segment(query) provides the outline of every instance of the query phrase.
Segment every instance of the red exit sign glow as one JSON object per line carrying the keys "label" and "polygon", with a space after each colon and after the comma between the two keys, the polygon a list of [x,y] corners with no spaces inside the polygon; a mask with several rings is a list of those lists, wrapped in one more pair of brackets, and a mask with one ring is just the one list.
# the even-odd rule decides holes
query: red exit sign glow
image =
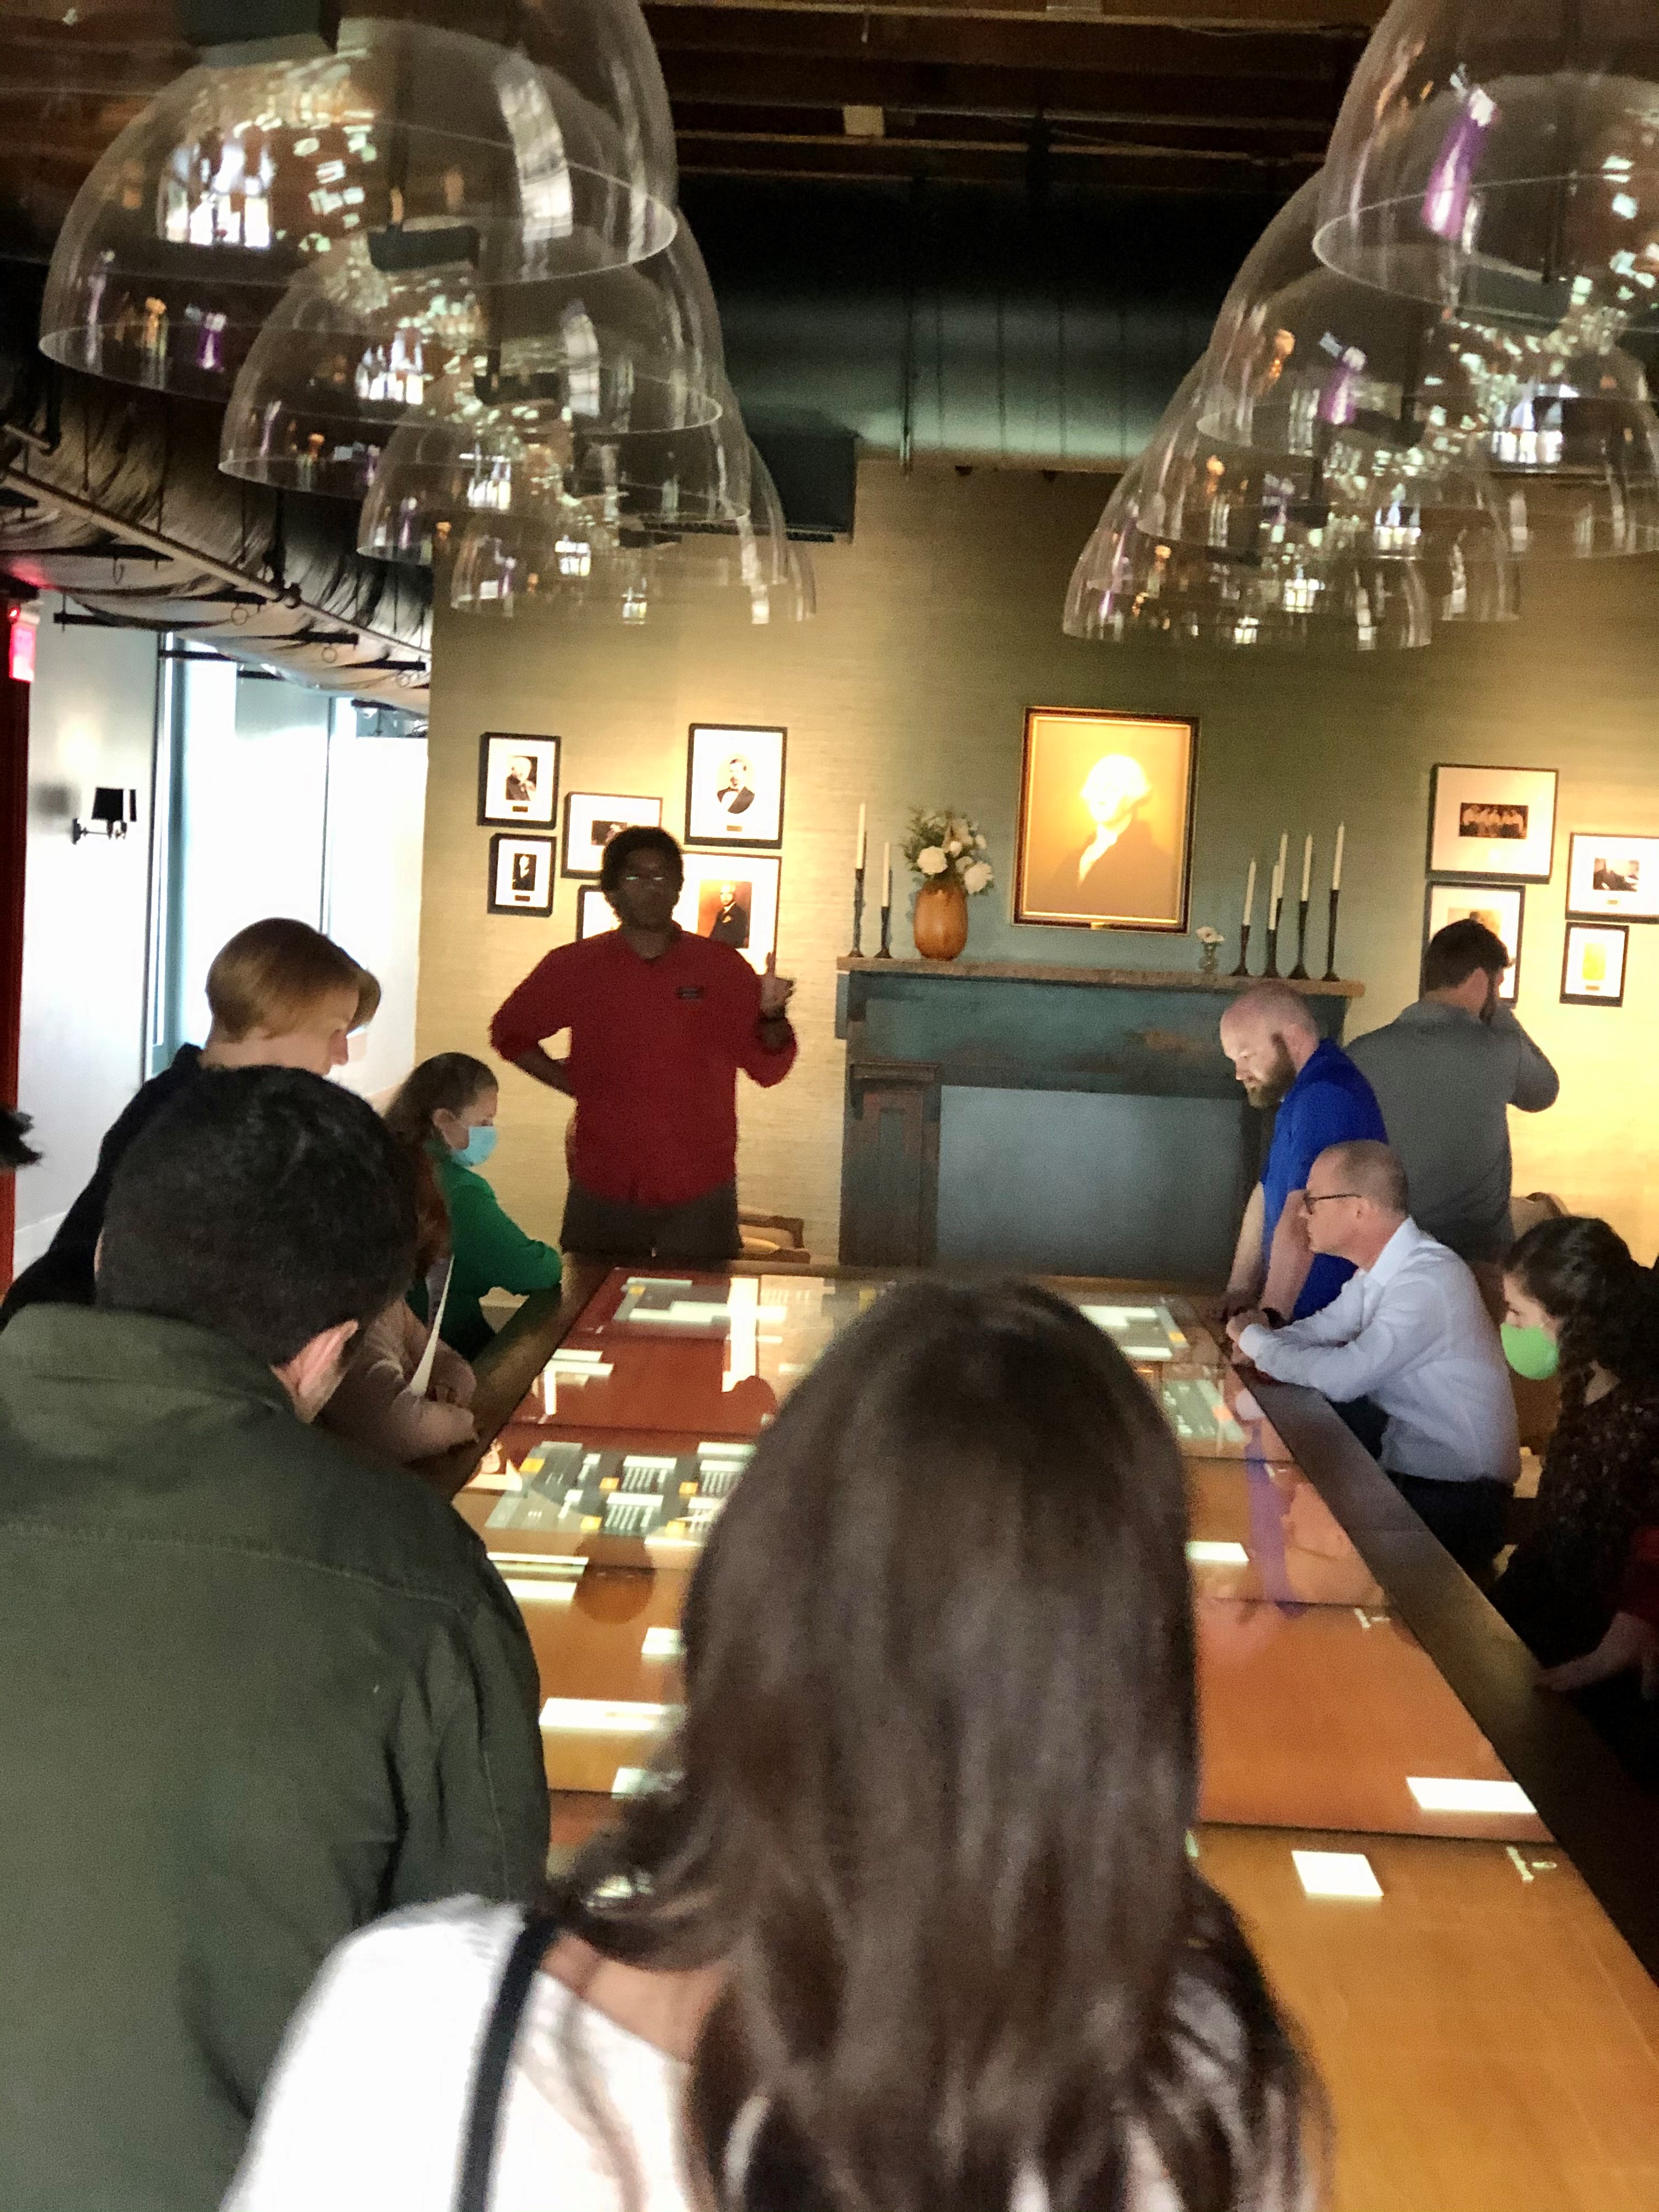
{"label": "red exit sign glow", "polygon": [[12,681],[31,684],[34,681],[39,617],[30,611],[15,608],[11,611],[9,625],[9,672]]}

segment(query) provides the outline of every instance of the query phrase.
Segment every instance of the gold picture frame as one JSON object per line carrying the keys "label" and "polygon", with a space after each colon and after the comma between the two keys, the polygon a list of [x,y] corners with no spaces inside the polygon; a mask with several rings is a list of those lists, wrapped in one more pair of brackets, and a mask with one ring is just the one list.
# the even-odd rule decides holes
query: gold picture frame
{"label": "gold picture frame", "polygon": [[1129,714],[1111,710],[1036,708],[1026,711],[1013,921],[1049,927],[1109,927],[1181,933],[1188,928],[1199,726],[1194,718]]}

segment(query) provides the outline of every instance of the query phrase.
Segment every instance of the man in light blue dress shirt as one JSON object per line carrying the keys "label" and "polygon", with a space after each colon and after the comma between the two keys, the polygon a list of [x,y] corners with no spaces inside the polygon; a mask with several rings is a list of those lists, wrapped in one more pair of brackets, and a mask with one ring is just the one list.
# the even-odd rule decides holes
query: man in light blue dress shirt
{"label": "man in light blue dress shirt", "polygon": [[1367,1400],[1384,1419],[1377,1458],[1385,1473],[1458,1563],[1474,1575],[1485,1571],[1503,1540],[1505,1505],[1519,1471],[1516,1421],[1506,1364],[1479,1287],[1468,1265],[1411,1220],[1405,1173],[1396,1155],[1382,1144],[1362,1140],[1330,1146],[1315,1160],[1297,1208],[1301,1231],[1313,1252],[1335,1253],[1357,1270],[1330,1304],[1316,1314],[1276,1330],[1260,1316],[1240,1315],[1228,1327],[1239,1352],[1266,1376],[1316,1389],[1340,1407]]}

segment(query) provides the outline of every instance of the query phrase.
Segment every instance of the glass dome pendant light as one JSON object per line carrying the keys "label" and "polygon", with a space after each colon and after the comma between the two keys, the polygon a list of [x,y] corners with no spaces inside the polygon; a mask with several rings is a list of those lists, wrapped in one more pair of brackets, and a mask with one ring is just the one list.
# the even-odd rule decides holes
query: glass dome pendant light
{"label": "glass dome pendant light", "polygon": [[1659,428],[1639,364],[1619,346],[1591,347],[1570,331],[1469,316],[1376,290],[1322,265],[1313,251],[1322,184],[1313,179],[1280,210],[1241,269],[1220,313],[1200,382],[1202,424],[1222,444],[1316,458],[1328,481],[1353,489],[1370,474],[1430,477],[1444,470],[1488,469],[1509,514],[1510,550],[1534,557],[1626,554],[1659,549]]}
{"label": "glass dome pendant light", "polygon": [[532,283],[618,268],[664,251],[675,230],[673,143],[659,72],[635,0],[570,0],[574,16],[592,33],[591,67],[580,84],[534,64],[525,54],[466,33],[370,16],[346,20],[335,52],[195,68],[167,88],[109,146],[79,191],[53,253],[42,315],[41,345],[54,360],[114,379],[222,398],[228,389],[272,306],[304,264],[379,234],[390,244],[428,225],[453,225],[485,285]]}
{"label": "glass dome pendant light", "polygon": [[722,376],[713,382],[718,417],[691,429],[674,434],[591,434],[568,422],[560,410],[528,398],[492,404],[478,398],[474,386],[433,401],[434,419],[405,418],[388,441],[360,514],[358,550],[370,556],[413,566],[434,566],[454,544],[459,530],[473,514],[550,518],[565,528],[582,522],[614,530],[625,521],[640,527],[696,528],[734,524],[750,513],[752,501],[751,449],[734,396]]}
{"label": "glass dome pendant light", "polygon": [[805,552],[789,542],[781,502],[765,465],[751,448],[747,464],[754,509],[724,522],[676,532],[626,519],[612,522],[568,514],[560,521],[540,511],[514,518],[477,512],[451,532],[452,558],[440,548],[438,568],[447,569],[447,598],[456,612],[500,617],[533,612],[563,624],[637,629],[689,609],[705,617],[726,611],[747,626],[772,626],[809,619],[816,611],[816,582]]}
{"label": "glass dome pendant light", "polygon": [[689,229],[651,262],[577,278],[484,288],[469,259],[452,258],[464,228],[435,222],[400,232],[396,258],[386,253],[388,234],[354,241],[299,274],[258,336],[233,391],[222,428],[221,465],[229,474],[264,483],[362,498],[396,425],[406,416],[469,421],[495,409],[531,435],[538,422],[552,424],[555,435],[677,432],[708,426],[722,411],[723,344],[712,292]]}
{"label": "glass dome pendant light", "polygon": [[1395,0],[1362,55],[1337,119],[1323,174],[1317,252],[1332,269],[1383,290],[1483,320],[1490,317],[1560,332],[1575,350],[1598,350],[1629,331],[1659,328],[1659,18],[1650,6],[1582,0]]}

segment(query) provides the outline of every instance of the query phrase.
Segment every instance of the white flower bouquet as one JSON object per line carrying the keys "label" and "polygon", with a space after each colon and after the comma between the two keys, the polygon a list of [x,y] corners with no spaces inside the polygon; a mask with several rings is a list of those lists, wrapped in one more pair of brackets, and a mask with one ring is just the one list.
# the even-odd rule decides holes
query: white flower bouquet
{"label": "white flower bouquet", "polygon": [[948,811],[916,809],[913,811],[902,848],[908,863],[926,884],[956,880],[968,895],[979,895],[991,887],[995,878],[987,854],[987,840],[969,817]]}

